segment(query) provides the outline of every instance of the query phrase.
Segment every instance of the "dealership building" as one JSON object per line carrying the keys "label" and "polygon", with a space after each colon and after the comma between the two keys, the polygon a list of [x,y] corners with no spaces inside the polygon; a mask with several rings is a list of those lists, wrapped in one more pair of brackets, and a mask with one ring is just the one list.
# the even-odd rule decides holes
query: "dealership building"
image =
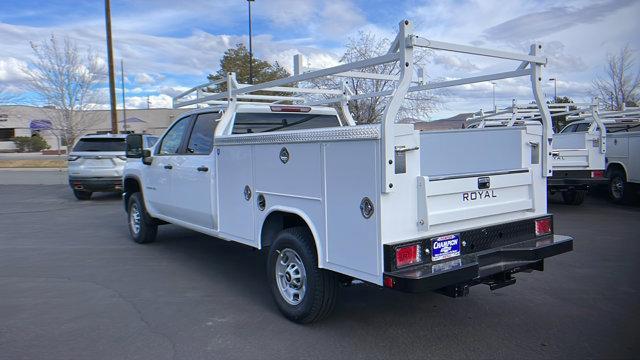
{"label": "dealership building", "polygon": [[[11,139],[23,136],[31,136],[38,134],[44,138],[50,146],[52,150],[65,149],[59,138],[59,133],[55,125],[55,110],[47,107],[40,107],[12,105],[8,106],[0,106],[0,152],[13,152],[17,148]],[[138,133],[161,134],[185,109],[126,109],[126,119],[122,110],[117,110],[118,120],[118,127],[120,131],[126,130]],[[86,133],[107,132],[111,130],[111,119],[109,110],[91,110],[84,113],[83,122],[87,128]]]}

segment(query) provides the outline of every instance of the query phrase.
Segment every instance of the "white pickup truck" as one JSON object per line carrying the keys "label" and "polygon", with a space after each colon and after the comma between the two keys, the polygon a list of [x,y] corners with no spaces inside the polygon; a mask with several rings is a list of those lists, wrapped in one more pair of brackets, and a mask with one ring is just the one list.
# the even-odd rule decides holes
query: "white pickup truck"
{"label": "white pickup truck", "polygon": [[[608,181],[610,198],[616,203],[634,203],[638,198],[638,191],[640,187],[640,108],[630,108],[619,111],[605,111],[600,114],[601,121],[605,125],[607,134],[606,151],[606,177]],[[577,136],[583,136],[590,133],[597,125],[591,117],[579,116],[574,116],[569,119],[576,120],[570,123],[562,130],[561,134]]]}
{"label": "white pickup truck", "polygon": [[[175,121],[151,150],[142,150],[130,144],[127,154],[140,160],[127,162],[124,177],[124,199],[131,236],[139,244],[154,241],[158,224],[169,222],[229,241],[234,241],[267,251],[267,277],[277,306],[288,319],[301,323],[314,322],[328,315],[335,304],[339,284],[358,280],[395,290],[417,292],[436,290],[451,296],[466,295],[471,285],[487,284],[494,289],[515,283],[514,273],[542,269],[545,258],[573,250],[572,238],[554,234],[553,217],[547,212],[546,179],[551,173],[551,131],[549,114],[540,92],[541,72],[546,59],[538,54],[542,46],[535,44],[529,54],[518,54],[427,40],[411,34],[411,22],[403,21],[389,53],[371,59],[310,72],[301,72],[299,57],[294,76],[256,85],[238,84],[233,73],[221,80],[198,86],[173,99],[175,106],[209,105],[186,113]],[[418,133],[410,124],[395,124],[397,113],[407,92],[528,75],[544,117],[543,126],[533,130],[521,127],[444,131]],[[415,84],[412,79],[414,46],[519,61],[517,70],[451,81]],[[331,89],[303,86],[307,81],[327,76],[393,80],[397,84],[393,91],[354,95],[347,88]],[[386,108],[380,124],[356,125],[347,110],[348,101],[370,97],[386,97]],[[367,72],[373,65],[396,62],[398,73],[390,75]],[[212,94],[211,87],[225,82],[226,90]],[[306,95],[320,95],[309,101]]]}
{"label": "white pickup truck", "polygon": [[[551,194],[560,193],[565,204],[573,205],[581,205],[590,187],[606,184],[605,169],[606,137],[606,130],[598,114],[598,101],[590,103],[560,103],[547,105],[552,116],[562,116],[584,118],[589,118],[591,122],[582,126],[579,132],[570,132],[565,129],[552,135],[553,139],[552,153],[553,157],[553,176],[548,178],[548,189]],[[539,108],[534,104],[516,104],[514,99],[512,106],[508,108],[485,113],[482,110],[467,120],[469,128],[477,128],[507,126],[541,126],[541,118]]]}

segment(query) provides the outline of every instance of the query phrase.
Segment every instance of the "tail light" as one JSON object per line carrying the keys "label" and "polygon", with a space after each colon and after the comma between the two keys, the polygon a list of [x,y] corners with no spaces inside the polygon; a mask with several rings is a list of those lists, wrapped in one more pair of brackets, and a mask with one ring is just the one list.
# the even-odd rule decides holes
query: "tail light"
{"label": "tail light", "polygon": [[399,268],[407,266],[418,263],[422,261],[421,252],[421,247],[418,243],[410,246],[399,247],[395,249],[396,268]]}
{"label": "tail light", "polygon": [[80,156],[73,155],[69,155],[67,159],[69,161],[74,161],[80,158],[78,157]]}
{"label": "tail light", "polygon": [[385,287],[392,288],[395,286],[393,278],[386,276],[385,275],[383,282]]}
{"label": "tail light", "polygon": [[594,170],[596,171],[591,171],[591,177],[594,178],[603,178],[604,176],[604,171],[602,170]]}
{"label": "tail light", "polygon": [[270,108],[272,112],[299,112],[306,113],[311,111],[311,107],[301,106],[289,106],[272,105]]}
{"label": "tail light", "polygon": [[536,219],[535,222],[535,232],[536,236],[540,236],[547,235],[552,233],[552,218],[550,217],[545,217],[547,218]]}

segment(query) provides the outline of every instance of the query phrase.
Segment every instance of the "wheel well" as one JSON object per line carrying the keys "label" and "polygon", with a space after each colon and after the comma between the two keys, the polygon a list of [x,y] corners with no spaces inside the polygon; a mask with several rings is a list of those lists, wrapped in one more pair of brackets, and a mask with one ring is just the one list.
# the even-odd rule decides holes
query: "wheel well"
{"label": "wheel well", "polygon": [[608,178],[609,177],[610,177],[612,172],[616,170],[618,170],[622,172],[624,175],[626,180],[626,172],[624,168],[621,164],[617,163],[612,163],[608,165],[606,173]]}
{"label": "wheel well", "polygon": [[311,230],[303,218],[296,214],[282,211],[274,211],[268,215],[264,222],[263,222],[261,234],[261,248],[269,247],[278,232],[285,229],[293,227],[300,227],[298,226],[306,227],[311,233]]}
{"label": "wheel well", "polygon": [[131,195],[137,192],[141,192],[140,184],[139,183],[137,179],[129,177],[124,180],[124,191],[125,195],[124,198],[125,208],[128,203],[128,202]]}

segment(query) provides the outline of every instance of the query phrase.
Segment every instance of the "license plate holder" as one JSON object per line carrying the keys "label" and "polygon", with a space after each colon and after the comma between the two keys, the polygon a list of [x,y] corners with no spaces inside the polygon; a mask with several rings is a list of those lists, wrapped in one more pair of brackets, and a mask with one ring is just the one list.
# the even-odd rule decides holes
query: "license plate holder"
{"label": "license plate holder", "polygon": [[431,244],[431,258],[433,262],[438,261],[460,256],[461,254],[461,243],[459,234],[452,234],[454,235],[449,235],[437,237],[430,240]]}

